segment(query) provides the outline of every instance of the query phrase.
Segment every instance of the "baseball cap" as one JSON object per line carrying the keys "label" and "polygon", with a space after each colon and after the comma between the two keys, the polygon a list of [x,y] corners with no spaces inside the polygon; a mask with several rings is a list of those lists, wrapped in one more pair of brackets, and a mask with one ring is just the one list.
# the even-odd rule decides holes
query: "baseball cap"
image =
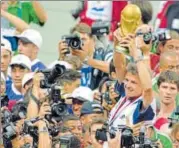
{"label": "baseball cap", "polygon": [[12,49],[11,44],[8,40],[2,37],[1,40],[1,49],[5,49],[11,52],[12,54]]}
{"label": "baseball cap", "polygon": [[77,88],[76,88],[73,92],[71,96],[71,98],[73,98],[77,99],[81,101],[85,101],[83,102],[88,101],[92,102],[93,100],[93,95],[94,95],[92,90],[90,88],[81,86]]}
{"label": "baseball cap", "polygon": [[88,24],[84,23],[80,23],[78,24],[74,27],[72,28],[70,32],[73,33],[76,31],[82,33],[84,33],[91,34],[92,32],[91,28]]}
{"label": "baseball cap", "polygon": [[23,89],[25,85],[28,81],[32,80],[33,76],[34,76],[34,72],[30,72],[30,73],[25,74],[22,80],[22,85]]}
{"label": "baseball cap", "polygon": [[98,113],[99,114],[100,113],[104,113],[103,107],[98,103],[95,101],[91,102],[87,101],[88,102],[84,102],[81,109],[81,115],[89,114]]}
{"label": "baseball cap", "polygon": [[40,49],[42,44],[42,40],[43,42],[41,34],[36,30],[32,29],[27,29],[19,35],[16,36],[16,37],[26,43],[32,43],[38,47]]}
{"label": "baseball cap", "polygon": [[15,65],[20,65],[24,67],[29,69],[30,71],[31,69],[31,63],[30,59],[26,56],[21,54],[17,54],[19,55],[14,56],[11,61],[10,66]]}
{"label": "baseball cap", "polygon": [[66,69],[72,69],[72,65],[65,61],[56,61],[52,63],[48,66],[48,68],[52,68],[56,66],[55,65],[59,64],[65,66]]}

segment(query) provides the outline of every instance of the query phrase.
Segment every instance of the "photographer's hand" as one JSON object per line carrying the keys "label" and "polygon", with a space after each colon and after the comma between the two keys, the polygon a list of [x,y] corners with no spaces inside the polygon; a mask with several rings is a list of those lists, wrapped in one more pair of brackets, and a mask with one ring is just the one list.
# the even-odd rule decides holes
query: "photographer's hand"
{"label": "photographer's hand", "polygon": [[114,85],[116,84],[112,84],[109,89],[109,94],[110,98],[112,101],[113,105],[117,104],[116,103],[116,98],[119,97],[119,93],[118,95],[115,91],[115,86]]}
{"label": "photographer's hand", "polygon": [[72,54],[80,58],[81,61],[83,62],[88,55],[88,51],[86,50],[82,50],[84,49],[80,50],[72,50]]}
{"label": "photographer's hand", "polygon": [[126,126],[130,127],[133,131],[133,136],[139,136],[139,133],[141,128],[144,124],[144,122],[140,122],[136,124],[132,125],[130,124],[129,119],[130,118],[126,117]]}
{"label": "photographer's hand", "polygon": [[66,42],[62,40],[62,41],[59,42],[58,51],[59,49],[59,60],[64,60],[65,56],[65,55],[68,51],[69,49],[67,48],[69,48]]}
{"label": "photographer's hand", "polygon": [[51,114],[51,108],[47,102],[45,102],[41,105],[39,113],[39,117],[45,117],[43,116],[47,115]]}
{"label": "photographer's hand", "polygon": [[47,95],[45,90],[40,88],[40,84],[41,80],[44,80],[45,78],[43,73],[36,73],[35,75],[34,73],[33,82],[32,93],[36,98],[40,100],[41,99],[45,97]]}

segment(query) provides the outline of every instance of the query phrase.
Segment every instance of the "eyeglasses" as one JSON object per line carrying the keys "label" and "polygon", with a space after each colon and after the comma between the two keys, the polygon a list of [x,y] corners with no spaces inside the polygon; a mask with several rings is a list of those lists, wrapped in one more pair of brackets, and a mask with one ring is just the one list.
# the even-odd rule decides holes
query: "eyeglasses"
{"label": "eyeglasses", "polygon": [[174,66],[170,65],[169,64],[168,69],[172,70],[177,69],[175,70],[179,70],[179,65]]}

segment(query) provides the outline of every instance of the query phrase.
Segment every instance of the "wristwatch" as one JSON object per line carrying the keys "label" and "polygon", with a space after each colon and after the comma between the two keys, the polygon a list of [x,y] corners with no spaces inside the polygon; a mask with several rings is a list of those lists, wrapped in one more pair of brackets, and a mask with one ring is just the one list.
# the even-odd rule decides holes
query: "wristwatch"
{"label": "wristwatch", "polygon": [[44,126],[45,127],[40,127],[38,130],[39,133],[48,133],[48,128]]}

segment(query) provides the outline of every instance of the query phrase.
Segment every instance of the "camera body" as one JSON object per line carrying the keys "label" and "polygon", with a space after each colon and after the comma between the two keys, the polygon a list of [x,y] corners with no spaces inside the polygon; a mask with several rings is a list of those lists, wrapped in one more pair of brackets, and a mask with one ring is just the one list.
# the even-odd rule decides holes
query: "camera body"
{"label": "camera body", "polygon": [[149,41],[156,42],[161,42],[166,41],[170,39],[171,39],[171,38],[170,34],[168,30],[164,30],[166,31],[155,33],[153,34],[151,31],[147,33],[143,33],[139,32],[136,33],[136,36],[143,35],[143,39],[146,44],[149,44],[151,42]]}
{"label": "camera body", "polygon": [[55,81],[57,77],[62,75],[66,69],[65,66],[58,64],[57,63],[53,69],[40,70],[39,72],[43,73],[45,77],[45,79],[43,80],[41,80],[40,85],[41,88],[50,88],[53,83],[55,83]]}
{"label": "camera body", "polygon": [[110,22],[101,21],[97,21],[93,23],[92,26],[92,35],[100,36],[105,34],[109,34],[110,30]]}
{"label": "camera body", "polygon": [[105,93],[102,93],[101,98],[101,102],[102,100],[101,105],[103,101],[104,99],[106,103],[110,105],[112,105],[112,101],[109,94],[109,90],[111,85],[112,85],[113,81],[107,81],[106,84],[106,89]]}
{"label": "camera body", "polygon": [[8,106],[9,99],[7,95],[3,95],[5,96],[1,96],[1,107]]}
{"label": "camera body", "polygon": [[75,147],[79,147],[80,148],[80,144],[81,146],[80,141],[76,136],[75,136],[71,134],[69,135],[65,135],[60,137],[60,148],[72,148],[75,144]]}
{"label": "camera body", "polygon": [[75,34],[73,35],[65,35],[62,37],[62,41],[63,39],[67,44],[70,48],[71,46],[71,49],[76,50],[81,50],[82,48],[83,43],[79,36]]}

